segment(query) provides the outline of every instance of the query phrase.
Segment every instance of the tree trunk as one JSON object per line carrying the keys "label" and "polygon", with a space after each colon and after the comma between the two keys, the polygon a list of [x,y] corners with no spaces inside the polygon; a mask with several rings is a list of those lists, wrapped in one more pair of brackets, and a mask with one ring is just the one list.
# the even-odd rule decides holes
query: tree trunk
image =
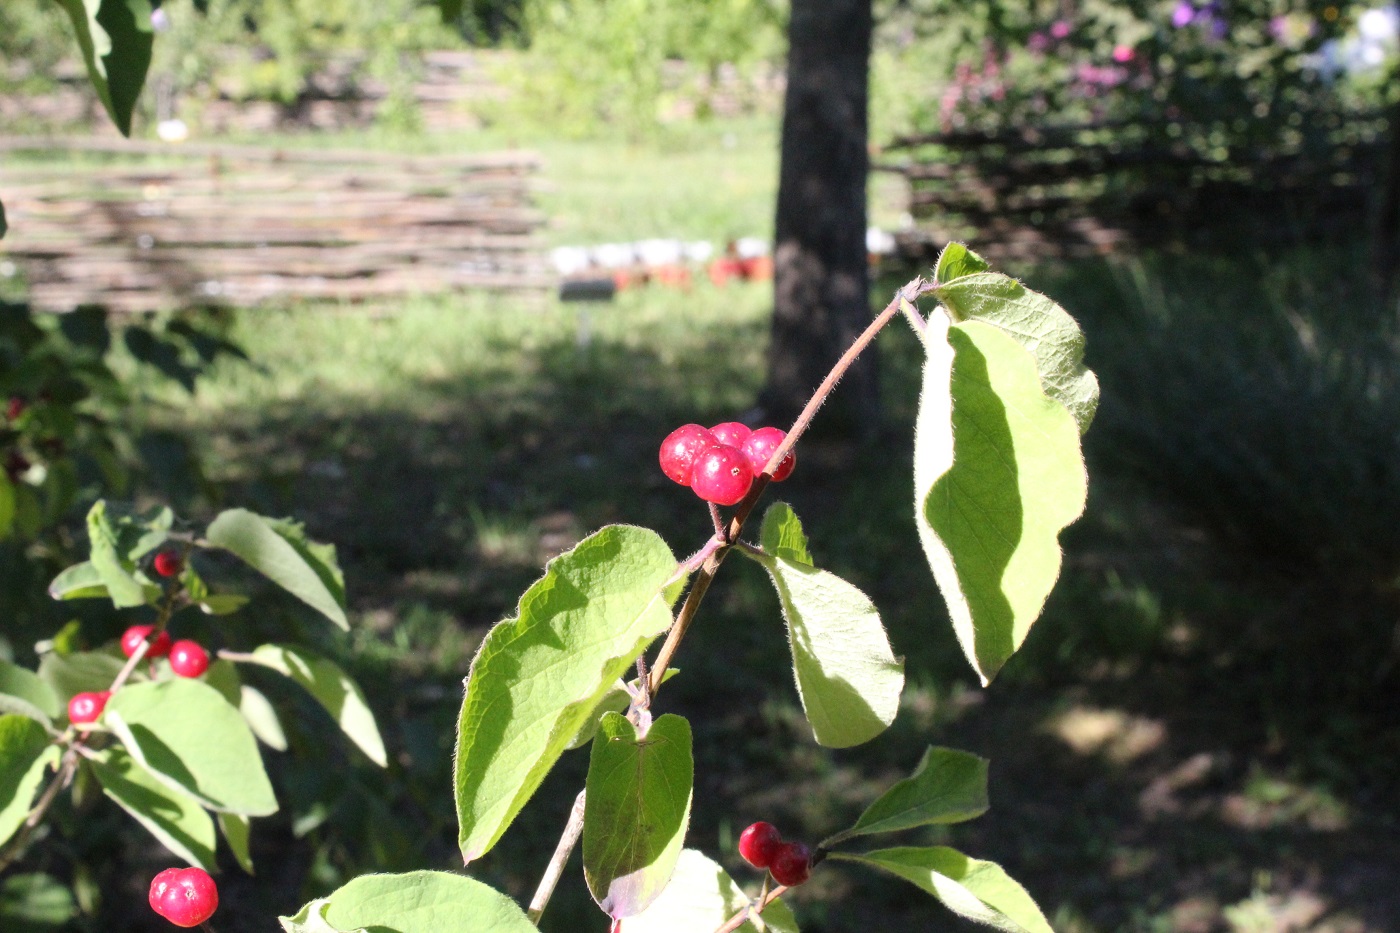
{"label": "tree trunk", "polygon": [[[869,65],[873,27],[871,0],[792,0],[789,30],[790,45],[781,146],[780,179],[776,213],[775,302],[767,385],[762,402],[772,422],[781,423],[794,417],[831,367],[870,320],[868,264],[865,244]],[[848,372],[820,420],[825,426],[873,431],[878,413],[877,372],[873,355],[867,354]]]}

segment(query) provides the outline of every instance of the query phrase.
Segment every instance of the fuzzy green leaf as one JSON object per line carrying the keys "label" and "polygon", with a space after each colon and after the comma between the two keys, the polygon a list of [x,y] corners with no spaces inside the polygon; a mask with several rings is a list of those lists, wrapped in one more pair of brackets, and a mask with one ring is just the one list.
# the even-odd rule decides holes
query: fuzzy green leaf
{"label": "fuzzy green leaf", "polygon": [[[692,849],[686,849],[681,852],[670,882],[648,909],[637,915],[623,919],[620,933],[711,933],[750,902],[748,897],[721,866],[700,852]],[[738,933],[798,933],[798,925],[789,908],[780,899],[770,903],[758,917],[753,917],[738,928]]]}
{"label": "fuzzy green leaf", "polygon": [[209,526],[205,537],[211,545],[228,550],[278,585],[324,615],[341,628],[348,630],[349,624],[345,612],[344,584],[333,546],[309,541],[299,525],[283,520],[270,519],[243,509],[223,511]]}
{"label": "fuzzy green leaf", "polygon": [[93,87],[121,133],[129,137],[131,130],[131,119],[151,61],[153,42],[151,19],[152,6],[149,0],[57,0],[72,20],[77,41]]}
{"label": "fuzzy green leaf", "polygon": [[191,794],[209,809],[262,817],[277,811],[277,805],[253,736],[240,714],[213,688],[197,680],[178,680],[125,686],[109,699],[103,718],[137,761],[167,785]]}
{"label": "fuzzy green leaf", "polygon": [[[0,540],[7,538],[15,522],[17,507],[16,495],[14,486],[6,473],[0,471]],[[3,205],[0,205],[0,239],[4,234],[4,220]]]}
{"label": "fuzzy green leaf", "polygon": [[741,551],[766,567],[774,583],[787,622],[798,690],[816,740],[824,746],[841,748],[862,744],[884,731],[896,717],[904,681],[902,660],[894,657],[876,608],[863,592],[831,573],[818,570],[806,561],[806,540],[799,520],[788,506],[778,502],[766,513],[761,538],[774,546],[761,554]]}
{"label": "fuzzy green leaf", "polygon": [[545,575],[523,594],[516,618],[500,622],[487,635],[473,663],[459,720],[455,780],[460,845],[465,862],[472,862],[495,844],[618,678],[625,674],[650,642],[672,624],[670,605],[678,588],[668,585],[676,569],[675,559],[662,539],[648,529],[620,525],[603,528],[548,564]]}
{"label": "fuzzy green leaf", "polygon": [[267,644],[254,649],[247,661],[275,670],[307,690],[332,716],[345,734],[373,761],[382,767],[387,765],[386,752],[372,712],[359,686],[334,663],[296,646]]}
{"label": "fuzzy green leaf", "polygon": [[925,825],[956,823],[976,818],[987,811],[987,760],[967,752],[941,747],[929,747],[912,775],[898,782],[873,802],[859,818],[848,835],[855,835],[894,832]]}
{"label": "fuzzy green leaf", "polygon": [[133,575],[133,566],[124,557],[120,543],[118,529],[108,517],[105,501],[100,500],[92,506],[87,517],[87,524],[90,540],[90,561],[100,581],[106,588],[116,608],[127,608],[144,605],[147,601],[147,589]]}
{"label": "fuzzy green leaf", "polygon": [[1011,933],[1054,933],[1043,914],[1023,887],[1011,878],[995,863],[974,859],[948,847],[899,847],[859,854],[831,853],[830,858],[867,865],[890,873],[914,884],[935,897],[956,913],[971,920]]}
{"label": "fuzzy green leaf", "polygon": [[79,652],[65,656],[54,652],[42,656],[38,670],[39,677],[50,686],[58,700],[60,710],[78,693],[103,691],[108,689],[122,669],[124,660],[109,654],[90,652]]}
{"label": "fuzzy green leaf", "polygon": [[978,272],[939,286],[933,293],[952,314],[955,321],[978,320],[994,326],[1012,337],[1033,355],[1045,393],[1068,409],[1075,419],[1081,434],[1088,430],[1098,406],[1099,388],[1095,374],[1086,368],[1083,361],[1085,338],[1078,324],[1062,307],[1046,296],[1029,289],[1014,279],[998,273]]}
{"label": "fuzzy green leaf", "polygon": [[54,718],[60,715],[61,708],[58,698],[51,686],[36,673],[6,661],[0,660],[0,712],[15,713],[26,716],[50,727]]}
{"label": "fuzzy green leaf", "polygon": [[680,852],[688,824],[693,784],[693,765],[690,724],[680,716],[668,713],[655,720],[642,738],[631,722],[616,712],[603,716],[592,747],[586,787],[583,856],[585,877],[593,897],[603,911],[615,918],[636,915],[652,903],[668,883]]}
{"label": "fuzzy green leaf", "polygon": [[214,823],[197,801],[188,794],[172,788],[145,770],[124,750],[114,747],[101,752],[101,758],[92,760],[91,766],[106,795],[130,814],[170,851],[190,864],[212,872],[216,867],[215,853],[216,839]]}
{"label": "fuzzy green leaf", "polygon": [[1057,535],[1083,512],[1088,491],[1077,426],[1065,407],[1044,395],[1032,356],[1010,336],[989,324],[973,321],[949,327],[945,315],[933,314],[924,337],[927,355],[915,440],[916,521],[924,549],[966,656],[985,685],[1023,642],[1058,577],[1062,557]]}
{"label": "fuzzy green leaf", "polygon": [[536,933],[536,928],[513,900],[476,879],[446,872],[417,871],[404,874],[379,874],[357,877],[325,898],[308,903],[295,916],[279,918],[286,933],[321,933],[367,929],[380,933],[442,933],[449,930],[464,933]]}
{"label": "fuzzy green leaf", "polygon": [[46,770],[57,766],[59,758],[59,748],[51,743],[47,732],[40,724],[29,717],[15,714],[0,715],[0,845],[9,840],[27,817]]}
{"label": "fuzzy green leaf", "polygon": [[962,277],[987,272],[990,268],[989,264],[978,254],[967,248],[964,244],[953,242],[948,244],[941,253],[936,263],[934,277],[935,282],[945,284]]}
{"label": "fuzzy green leaf", "polygon": [[50,596],[57,600],[68,600],[90,598],[106,598],[110,596],[108,589],[95,565],[90,560],[65,568],[50,584],[48,590]]}

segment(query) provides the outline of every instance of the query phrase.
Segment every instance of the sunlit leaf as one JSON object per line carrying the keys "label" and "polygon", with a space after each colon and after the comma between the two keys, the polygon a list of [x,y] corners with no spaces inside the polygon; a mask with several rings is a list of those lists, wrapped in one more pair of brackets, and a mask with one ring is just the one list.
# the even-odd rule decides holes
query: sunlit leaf
{"label": "sunlit leaf", "polygon": [[111,696],[103,718],[137,761],[163,782],[192,795],[210,809],[252,816],[270,815],[278,808],[254,739],[242,716],[213,688],[197,680],[179,679],[171,681],[128,685]]}
{"label": "sunlit leaf", "polygon": [[[341,932],[368,929],[378,933],[443,933],[447,931],[470,933],[536,933],[536,928],[513,900],[474,878],[444,872],[417,871],[404,874],[379,874],[359,876],[325,898],[307,904],[294,917],[280,918],[286,933],[326,933],[327,929]],[[327,926],[317,926],[320,917]]]}
{"label": "sunlit leaf", "polygon": [[523,594],[516,618],[501,622],[488,633],[473,663],[459,720],[455,780],[460,845],[465,862],[478,858],[494,845],[615,682],[629,671],[647,645],[670,626],[676,561],[661,537],[644,528],[610,525],[585,539],[573,549],[550,562],[543,577]]}
{"label": "sunlit leaf", "polygon": [[896,717],[904,681],[902,660],[895,658],[875,606],[863,592],[831,573],[815,569],[806,559],[805,537],[800,522],[789,507],[778,502],[766,514],[761,538],[775,547],[760,554],[741,551],[765,566],[774,582],[787,624],[797,686],[807,718],[819,743],[829,747],[849,747],[866,742],[883,732]]}
{"label": "sunlit leaf", "polygon": [[170,851],[190,864],[212,872],[216,867],[215,855],[216,837],[213,820],[193,797],[168,785],[146,771],[124,750],[114,747],[103,751],[100,758],[91,761],[90,766],[106,794],[140,823]]}
{"label": "sunlit leaf", "polygon": [[372,712],[359,686],[334,663],[297,646],[268,644],[260,646],[245,660],[279,672],[308,691],[332,716],[345,734],[373,761],[382,767],[387,764],[386,752]]}
{"label": "sunlit leaf", "polygon": [[110,594],[102,576],[92,562],[86,561],[67,568],[58,574],[50,584],[48,590],[50,597],[59,600],[68,600],[90,598],[108,598]]}
{"label": "sunlit leaf", "polygon": [[243,509],[223,511],[209,526],[205,537],[211,545],[228,550],[278,585],[324,615],[342,628],[348,630],[349,624],[345,614],[345,598],[343,577],[332,546],[309,541],[299,525],[282,520],[270,519]]}
{"label": "sunlit leaf", "polygon": [[150,0],[57,0],[71,19],[80,51],[94,89],[122,134],[130,136],[132,115],[150,64],[153,45],[153,33],[150,20],[152,9]]}
{"label": "sunlit leaf", "polygon": [[48,726],[52,726],[52,720],[60,714],[61,708],[58,698],[52,687],[36,673],[6,661],[0,660],[0,712],[16,713],[27,716]]}
{"label": "sunlit leaf", "polygon": [[60,756],[58,747],[52,744],[46,730],[33,719],[17,714],[0,715],[0,846],[9,840],[25,820],[47,770],[56,767]]}
{"label": "sunlit leaf", "polygon": [[836,852],[829,854],[831,859],[854,862],[877,868],[909,881],[935,897],[959,915],[1010,933],[1053,933],[1043,914],[1023,887],[1012,879],[995,863],[974,859],[948,847],[903,847],[879,850],[858,855]]}
{"label": "sunlit leaf", "polygon": [[[681,853],[669,884],[647,910],[635,916],[623,918],[619,933],[711,933],[749,903],[749,898],[722,867],[699,851],[685,848]],[[738,927],[739,933],[798,933],[798,926],[789,908],[780,899],[770,903],[760,914]]]}
{"label": "sunlit leaf", "polygon": [[255,873],[251,856],[250,843],[251,821],[247,816],[223,812],[216,814],[218,825],[236,860],[242,869],[249,874]]}
{"label": "sunlit leaf", "polygon": [[103,691],[108,689],[122,669],[124,660],[109,654],[90,652],[77,652],[65,656],[53,651],[42,656],[37,673],[51,688],[58,699],[61,709],[78,693]]}
{"label": "sunlit leaf", "polygon": [[924,335],[927,357],[915,439],[914,477],[917,525],[924,549],[966,656],[986,684],[1023,642],[1058,577],[1062,557],[1057,535],[1083,512],[1088,488],[1077,427],[1064,406],[1044,395],[1033,357],[1013,338],[989,324],[973,320],[950,328],[944,314],[933,314]]}
{"label": "sunlit leaf", "polygon": [[912,776],[898,782],[873,802],[844,836],[894,832],[925,825],[957,823],[978,817],[987,811],[987,760],[970,753],[949,748],[929,747]]}
{"label": "sunlit leaf", "polygon": [[945,285],[958,278],[988,271],[991,267],[981,256],[969,249],[964,244],[953,242],[947,244],[935,264],[934,281]]}

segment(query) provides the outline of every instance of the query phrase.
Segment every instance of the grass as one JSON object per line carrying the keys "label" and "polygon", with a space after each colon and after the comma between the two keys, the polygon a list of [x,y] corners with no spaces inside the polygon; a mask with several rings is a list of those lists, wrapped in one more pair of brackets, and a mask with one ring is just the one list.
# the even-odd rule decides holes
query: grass
{"label": "grass", "polygon": [[[927,836],[1001,862],[1036,895],[1061,931],[1269,929],[1307,897],[1319,905],[1301,929],[1384,931],[1400,924],[1393,885],[1400,738],[1377,632],[1394,611],[1387,590],[1332,580],[1348,529],[1385,527],[1384,498],[1351,502],[1338,477],[1384,435],[1389,394],[1364,403],[1369,419],[1327,417],[1354,388],[1341,357],[1373,358],[1379,315],[1351,291],[1345,254],[1305,251],[1274,257],[1158,257],[1016,270],[1083,320],[1106,400],[1088,447],[1092,479],[1088,514],[1064,535],[1065,575],[1025,647],[988,691],[976,687],[954,643],[914,534],[907,462],[920,354],[901,328],[881,337],[887,428],[877,446],[812,443],[782,494],[806,520],[816,562],[864,588],[880,608],[911,680],[895,727],[857,753],[814,746],[792,689],[777,606],[764,575],[742,562],[727,563],[662,700],[696,724],[697,786],[690,843],[718,856],[745,880],[733,854],[738,829],[761,817],[809,839],[833,831],[914,764],[924,744],[961,746],[992,758],[992,812],[984,819]],[[606,306],[461,296],[370,306],[240,312],[234,330],[257,366],[222,364],[195,395],[131,414],[149,429],[175,430],[196,442],[225,502],[298,517],[340,548],[358,629],[347,644],[276,610],[210,633],[231,643],[306,634],[355,669],[387,727],[394,765],[382,775],[354,760],[317,758],[317,714],[288,723],[295,754],[272,762],[290,811],[253,840],[268,866],[255,881],[229,876],[230,929],[250,928],[361,871],[455,866],[449,766],[461,679],[486,628],[508,614],[547,558],[606,521],[653,526],[682,554],[709,536],[706,513],[655,470],[655,444],[675,423],[727,421],[752,405],[761,383],[770,297],[762,284],[719,289],[700,282],[692,292],[628,291]],[[545,200],[555,243],[679,235],[712,239],[771,230],[775,129],[701,128],[684,144],[539,143],[547,156]],[[915,928],[945,922],[946,914],[909,886],[837,869],[819,872],[795,899],[806,931]],[[521,899],[528,896],[582,776],[582,756],[568,756],[497,851],[472,869]],[[1312,527],[1305,573],[1267,546],[1290,519],[1268,513],[1301,516],[1338,510],[1349,519]],[[545,925],[554,931],[603,927],[572,868]],[[1324,463],[1331,478],[1285,497],[1259,481],[1259,464],[1297,479]],[[1258,451],[1287,436],[1291,418],[1315,433],[1280,456],[1241,460],[1232,453],[1244,439]],[[1289,409],[1280,374],[1322,374],[1312,407]],[[1339,303],[1372,316],[1342,330],[1334,311]]]}

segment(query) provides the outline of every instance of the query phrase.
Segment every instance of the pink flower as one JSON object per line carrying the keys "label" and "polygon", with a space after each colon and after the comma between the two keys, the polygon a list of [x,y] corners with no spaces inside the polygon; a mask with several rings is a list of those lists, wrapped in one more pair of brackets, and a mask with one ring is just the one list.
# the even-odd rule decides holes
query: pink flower
{"label": "pink flower", "polygon": [[1119,63],[1127,63],[1133,60],[1135,56],[1135,52],[1133,48],[1129,46],[1119,44],[1113,49],[1112,56],[1114,60]]}
{"label": "pink flower", "polygon": [[1054,22],[1050,28],[1050,35],[1056,39],[1064,39],[1071,33],[1071,26],[1068,21],[1062,19]]}
{"label": "pink flower", "polygon": [[1036,53],[1043,53],[1048,49],[1050,42],[1049,38],[1044,32],[1035,32],[1028,37],[1027,44],[1027,49]]}

